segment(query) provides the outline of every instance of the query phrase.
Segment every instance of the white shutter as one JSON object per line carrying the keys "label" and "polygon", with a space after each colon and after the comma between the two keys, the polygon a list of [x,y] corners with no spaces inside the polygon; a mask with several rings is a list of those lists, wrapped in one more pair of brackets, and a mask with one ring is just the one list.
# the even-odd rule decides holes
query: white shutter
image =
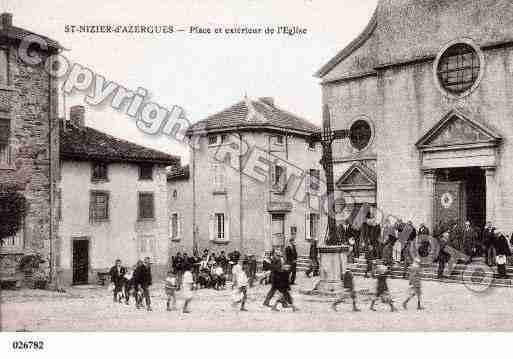
{"label": "white shutter", "polygon": [[229,241],[231,240],[230,235],[230,222],[229,217],[225,215],[225,238],[223,238],[227,241]]}
{"label": "white shutter", "polygon": [[180,213],[177,213],[177,237],[181,239],[182,237],[182,217]]}
{"label": "white shutter", "polygon": [[287,180],[287,168],[288,167],[284,166],[282,168],[282,174],[280,180],[280,188],[283,192],[284,191],[286,190]]}
{"label": "white shutter", "polygon": [[306,239],[311,239],[310,226],[310,217],[309,212],[306,212],[305,215],[305,231]]}
{"label": "white shutter", "polygon": [[211,214],[209,218],[209,238],[210,240],[214,240],[215,238],[215,226],[214,228],[215,215],[213,214]]}

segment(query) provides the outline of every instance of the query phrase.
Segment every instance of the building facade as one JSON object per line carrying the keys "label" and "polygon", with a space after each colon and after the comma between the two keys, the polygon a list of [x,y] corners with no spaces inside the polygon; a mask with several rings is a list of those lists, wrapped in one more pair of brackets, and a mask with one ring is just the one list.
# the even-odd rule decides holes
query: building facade
{"label": "building facade", "polygon": [[[21,229],[14,235],[8,238],[3,238],[0,248],[0,276],[9,277],[14,275],[20,260],[25,255],[39,253],[44,261],[41,266],[45,273],[52,279],[54,275],[54,262],[52,246],[58,230],[58,224],[56,220],[56,192],[58,180],[59,156],[59,122],[57,118],[57,83],[45,70],[44,65],[30,65],[20,57],[19,46],[24,37],[37,35],[29,31],[13,25],[12,14],[4,13],[0,15],[0,190],[13,189],[25,198],[27,206]],[[48,50],[34,49],[43,60],[60,51],[61,47],[56,41],[41,36],[48,44]]]}
{"label": "building facade", "polygon": [[151,257],[154,276],[160,277],[167,267],[170,242],[166,166],[180,167],[180,158],[118,139],[84,125],[84,107],[76,106],[71,109],[70,122],[61,129],[61,181],[60,185],[61,199],[59,238],[56,244],[57,264],[62,285],[96,283],[98,273],[105,273],[119,257],[126,266],[132,266],[140,259]]}
{"label": "building facade", "polygon": [[335,170],[338,188],[344,190],[358,206],[367,203],[381,215],[397,217],[434,227],[446,222],[462,222],[467,219],[477,226],[482,226],[488,220],[493,221],[497,227],[509,232],[513,229],[513,183],[510,179],[513,174],[513,128],[511,121],[513,114],[513,8],[508,0],[450,0],[432,1],[410,0],[380,0],[368,25],[359,36],[317,72],[322,81],[323,103],[329,106],[334,127],[351,129],[351,139],[337,143],[335,151]]}
{"label": "building facade", "polygon": [[168,176],[169,213],[176,213],[179,220],[178,229],[173,231],[181,238],[175,242],[176,251],[190,251],[208,248],[216,252],[237,250],[242,253],[260,256],[266,251],[286,245],[290,238],[295,237],[299,254],[307,254],[312,238],[323,238],[326,222],[319,203],[324,186],[320,161],[322,151],[320,144],[311,142],[309,137],[320,129],[307,121],[277,107],[272,98],[263,98],[256,100],[246,99],[191,126],[189,134],[191,152],[187,178],[182,175],[183,170]]}

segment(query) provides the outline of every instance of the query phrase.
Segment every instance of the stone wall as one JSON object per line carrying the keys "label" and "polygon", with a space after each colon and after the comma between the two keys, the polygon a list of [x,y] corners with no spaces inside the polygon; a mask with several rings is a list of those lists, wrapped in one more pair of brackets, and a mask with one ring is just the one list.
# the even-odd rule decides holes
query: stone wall
{"label": "stone wall", "polygon": [[26,198],[29,206],[24,225],[23,238],[15,248],[2,248],[2,261],[13,263],[6,253],[18,254],[39,252],[46,261],[43,265],[51,276],[50,266],[53,261],[51,254],[52,242],[57,232],[57,224],[55,220],[55,203],[54,199],[56,184],[58,180],[59,150],[58,138],[59,122],[56,117],[57,101],[56,84],[41,66],[29,66],[18,57],[17,48],[11,44],[1,45],[9,51],[8,64],[9,81],[7,86],[0,87],[0,117],[11,121],[11,135],[10,142],[11,160],[9,165],[0,165],[0,184],[13,183]]}

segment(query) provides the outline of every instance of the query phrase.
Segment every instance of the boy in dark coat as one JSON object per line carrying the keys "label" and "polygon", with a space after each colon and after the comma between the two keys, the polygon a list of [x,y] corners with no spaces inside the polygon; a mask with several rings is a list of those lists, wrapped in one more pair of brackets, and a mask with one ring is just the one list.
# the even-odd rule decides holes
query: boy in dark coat
{"label": "boy in dark coat", "polygon": [[389,304],[392,313],[393,312],[397,311],[393,303],[393,300],[389,292],[387,281],[387,277],[388,273],[387,268],[381,265],[377,269],[376,279],[377,277],[376,284],[376,295],[374,299],[372,299],[370,309],[373,311],[377,311],[374,307],[377,300],[381,299],[383,303]]}
{"label": "boy in dark coat", "polygon": [[281,270],[276,272],[274,275],[275,286],[276,290],[280,292],[281,296],[275,303],[272,308],[273,311],[278,311],[277,306],[280,302],[284,307],[290,305],[295,313],[298,309],[294,306],[292,297],[290,294],[289,265],[284,265]]}
{"label": "boy in dark coat", "polygon": [[[125,285],[125,279],[124,277],[126,273],[126,268],[121,265],[121,260],[116,258],[115,265],[111,267],[109,273],[111,281],[114,285],[113,297],[113,301],[121,303],[121,297],[118,298],[118,293],[122,293]],[[126,300],[127,293],[124,294]]]}
{"label": "boy in dark coat", "polygon": [[[142,295],[146,303],[147,311],[152,311],[151,304],[151,300],[149,290],[149,288],[152,284],[152,277],[150,265],[150,257],[145,257],[143,264],[138,266],[134,274],[136,287],[137,289],[142,291]],[[138,308],[142,307],[142,303],[138,303]]]}
{"label": "boy in dark coat", "polygon": [[344,295],[340,298],[335,301],[332,305],[332,309],[337,312],[337,305],[344,302],[347,297],[349,297],[352,299],[353,311],[358,313],[360,310],[356,305],[356,292],[354,284],[354,278],[352,272],[347,268],[343,276],[344,291],[345,291]]}
{"label": "boy in dark coat", "polygon": [[417,310],[422,310],[424,309],[421,304],[421,298],[422,294],[421,287],[421,273],[420,258],[416,257],[413,262],[414,263],[410,266],[409,273],[409,290],[410,292],[408,297],[403,303],[403,307],[406,311],[408,302],[414,297],[417,296],[417,301],[418,303]]}

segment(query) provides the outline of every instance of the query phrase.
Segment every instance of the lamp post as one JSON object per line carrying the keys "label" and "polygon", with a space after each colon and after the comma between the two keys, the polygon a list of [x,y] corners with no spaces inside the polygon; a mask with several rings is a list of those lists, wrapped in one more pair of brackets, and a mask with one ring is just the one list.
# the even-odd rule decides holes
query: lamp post
{"label": "lamp post", "polygon": [[323,105],[323,128],[320,134],[315,135],[314,140],[320,141],[322,145],[323,151],[321,163],[325,172],[326,184],[326,200],[328,220],[328,228],[327,235],[318,248],[320,256],[320,280],[312,290],[312,294],[318,294],[332,296],[339,296],[343,290],[343,286],[341,278],[347,264],[347,254],[349,247],[343,244],[337,233],[335,211],[334,178],[333,171],[332,144],[333,140],[346,138],[350,135],[348,130],[331,130],[331,123],[330,114],[328,105]]}

